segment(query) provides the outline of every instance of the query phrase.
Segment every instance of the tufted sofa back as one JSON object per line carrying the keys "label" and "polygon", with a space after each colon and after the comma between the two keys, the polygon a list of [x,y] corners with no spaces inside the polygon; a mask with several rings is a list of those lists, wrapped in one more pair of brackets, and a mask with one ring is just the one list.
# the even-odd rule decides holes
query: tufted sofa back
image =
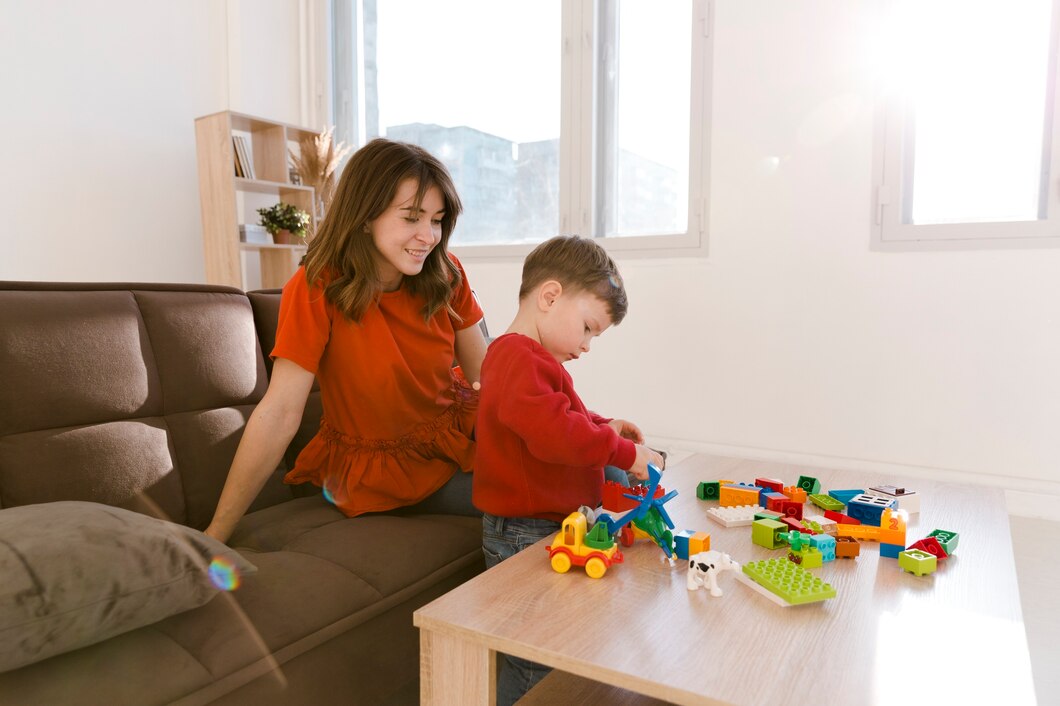
{"label": "tufted sofa back", "polygon": [[[270,343],[274,334],[279,291],[259,294],[256,311],[247,295],[236,289],[216,286],[151,284],[83,284],[0,282],[0,508],[62,500],[94,501],[132,509],[198,528],[208,525],[248,416],[267,388],[267,369],[254,317],[256,312]],[[292,491],[281,483],[287,460],[272,475],[251,510],[291,499]],[[295,443],[300,449],[319,421],[319,397],[307,407],[307,420]]]}

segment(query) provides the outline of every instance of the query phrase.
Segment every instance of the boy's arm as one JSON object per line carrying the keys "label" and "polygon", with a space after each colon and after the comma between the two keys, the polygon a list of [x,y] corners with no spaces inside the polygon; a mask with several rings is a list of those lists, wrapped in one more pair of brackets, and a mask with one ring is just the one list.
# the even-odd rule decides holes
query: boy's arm
{"label": "boy's arm", "polygon": [[523,440],[531,454],[536,458],[547,463],[570,465],[614,465],[628,470],[634,463],[637,456],[634,443],[621,437],[607,424],[599,425],[582,413],[571,411],[571,399],[559,389],[562,383],[558,376],[538,359],[532,358],[511,366],[505,379],[506,393],[498,404],[498,420]]}

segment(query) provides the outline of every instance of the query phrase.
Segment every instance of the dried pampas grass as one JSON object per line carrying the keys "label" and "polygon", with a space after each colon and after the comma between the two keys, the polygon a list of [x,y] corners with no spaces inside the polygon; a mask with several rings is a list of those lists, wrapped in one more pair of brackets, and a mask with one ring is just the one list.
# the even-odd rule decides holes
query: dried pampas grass
{"label": "dried pampas grass", "polygon": [[334,126],[325,127],[319,135],[301,138],[299,142],[299,152],[289,150],[293,166],[301,177],[304,185],[315,187],[318,204],[318,217],[324,217],[334,195],[335,183],[335,173],[341,160],[352,151],[352,147],[340,142],[337,146],[333,140]]}

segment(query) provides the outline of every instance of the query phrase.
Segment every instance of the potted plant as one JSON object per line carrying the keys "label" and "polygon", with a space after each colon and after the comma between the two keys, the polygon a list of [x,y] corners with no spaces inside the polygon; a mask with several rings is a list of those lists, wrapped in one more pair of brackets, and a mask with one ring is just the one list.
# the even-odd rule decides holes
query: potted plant
{"label": "potted plant", "polygon": [[260,223],[273,237],[274,244],[297,244],[304,241],[306,234],[306,229],[310,222],[310,214],[292,205],[281,201],[270,207],[256,209],[260,216]]}

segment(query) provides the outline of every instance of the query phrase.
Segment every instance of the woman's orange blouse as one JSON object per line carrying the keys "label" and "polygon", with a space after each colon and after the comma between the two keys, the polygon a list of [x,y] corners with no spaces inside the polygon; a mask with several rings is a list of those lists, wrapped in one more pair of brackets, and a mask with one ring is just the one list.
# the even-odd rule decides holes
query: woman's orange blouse
{"label": "woman's orange blouse", "polygon": [[298,456],[294,467],[285,477],[286,483],[314,482],[348,516],[414,504],[440,488],[458,469],[471,470],[474,453],[472,434],[478,399],[458,370],[453,370],[455,331],[477,324],[483,317],[459,262],[451,256],[463,276],[449,303],[461,320],[454,320],[444,307],[425,322],[423,315],[424,298],[410,294],[403,285],[398,291],[382,293],[358,323],[348,320],[329,302],[319,286],[310,287],[302,266],[283,288],[273,358],[286,358],[316,375],[321,391],[323,414],[319,430]]}

